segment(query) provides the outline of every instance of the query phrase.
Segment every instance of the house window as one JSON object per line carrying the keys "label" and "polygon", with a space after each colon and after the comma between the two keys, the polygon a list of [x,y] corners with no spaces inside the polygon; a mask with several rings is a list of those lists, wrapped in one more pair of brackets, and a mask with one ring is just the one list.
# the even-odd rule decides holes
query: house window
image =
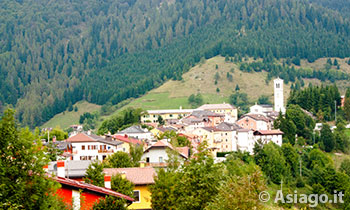
{"label": "house window", "polygon": [[163,163],[163,157],[159,157],[159,162],[162,163]]}
{"label": "house window", "polygon": [[146,163],[149,163],[150,162],[150,158],[148,157],[146,157]]}
{"label": "house window", "polygon": [[140,203],[140,191],[139,190],[135,190],[134,192],[133,190],[133,196],[135,200],[133,203]]}
{"label": "house window", "polygon": [[85,145],[82,145],[82,150],[85,150]]}
{"label": "house window", "polygon": [[90,145],[88,145],[88,150],[90,150]]}
{"label": "house window", "polygon": [[173,117],[172,113],[171,115],[170,113],[170,117]]}

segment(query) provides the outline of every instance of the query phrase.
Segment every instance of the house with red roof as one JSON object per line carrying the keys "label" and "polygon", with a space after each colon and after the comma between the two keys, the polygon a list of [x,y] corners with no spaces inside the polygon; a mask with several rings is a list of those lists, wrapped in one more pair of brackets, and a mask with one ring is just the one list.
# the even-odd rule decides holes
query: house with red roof
{"label": "house with red roof", "polygon": [[[100,200],[105,198],[105,196],[112,196],[119,199],[125,199],[129,206],[134,200],[134,199],[130,197],[110,189],[110,185],[106,187],[101,187],[70,179],[65,177],[64,166],[64,161],[57,161],[57,176],[53,177],[54,180],[61,184],[61,188],[56,191],[57,195],[62,198],[62,200],[70,206],[72,206],[74,210],[82,209],[83,210],[92,208],[95,202],[99,202]],[[110,177],[105,177],[107,178],[106,182],[110,181]]]}
{"label": "house with red roof", "polygon": [[127,135],[111,135],[112,139],[116,141],[121,142],[120,146],[117,148],[121,148],[121,151],[128,153],[130,152],[130,145],[135,145],[133,146],[139,145],[144,146],[145,144],[144,145],[143,141],[133,138],[132,138]]}
{"label": "house with red roof", "polygon": [[273,119],[269,117],[262,114],[245,114],[247,115],[243,115],[236,123],[243,128],[247,129],[258,130],[271,130],[271,129],[273,126]]}
{"label": "house with red roof", "polygon": [[159,141],[152,145],[147,148],[144,152],[142,156],[142,160],[146,161],[146,165],[149,165],[155,167],[166,167],[167,165],[166,160],[168,160],[168,155],[167,150],[169,149],[178,152],[180,161],[184,161],[188,159],[190,154],[190,150],[189,147],[175,147],[165,140],[159,140]]}
{"label": "house with red roof", "polygon": [[[132,209],[140,210],[151,209],[151,193],[148,188],[149,186],[154,184],[155,183],[154,178],[156,176],[156,172],[154,168],[150,167],[141,167],[139,168],[106,168],[105,167],[104,172],[106,175],[113,176],[117,174],[121,174],[123,178],[125,178],[131,182],[135,185],[134,190],[134,195],[135,201],[127,208]],[[143,165],[145,164],[140,164]]]}

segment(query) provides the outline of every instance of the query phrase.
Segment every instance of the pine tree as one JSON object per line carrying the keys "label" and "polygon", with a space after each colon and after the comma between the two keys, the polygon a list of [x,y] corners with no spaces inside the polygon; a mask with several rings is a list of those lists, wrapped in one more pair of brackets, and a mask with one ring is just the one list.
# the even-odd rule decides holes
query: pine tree
{"label": "pine tree", "polygon": [[323,124],[321,131],[321,142],[323,143],[325,151],[327,152],[331,152],[335,147],[335,139],[333,134],[331,130],[329,125],[327,124]]}
{"label": "pine tree", "polygon": [[239,85],[237,84],[235,88],[235,91],[239,91],[240,89]]}
{"label": "pine tree", "polygon": [[343,108],[345,116],[345,119],[348,121],[350,121],[350,89],[348,88],[345,95],[344,108]]}
{"label": "pine tree", "polygon": [[338,66],[338,60],[336,58],[333,63],[334,66]]}
{"label": "pine tree", "polygon": [[84,179],[84,180],[86,183],[90,183],[97,186],[104,187],[104,177],[103,168],[103,164],[97,161],[93,161],[89,166],[86,171],[86,175]]}

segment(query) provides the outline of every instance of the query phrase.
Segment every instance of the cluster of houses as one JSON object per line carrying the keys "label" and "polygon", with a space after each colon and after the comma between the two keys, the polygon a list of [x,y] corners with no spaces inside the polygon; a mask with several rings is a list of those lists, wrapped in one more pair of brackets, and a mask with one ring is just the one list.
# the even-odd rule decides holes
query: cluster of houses
{"label": "cluster of houses", "polygon": [[[196,150],[199,144],[205,141],[214,157],[219,153],[223,153],[235,151],[242,151],[252,153],[255,143],[259,141],[263,143],[273,142],[278,145],[282,145],[282,132],[273,128],[273,123],[280,113],[285,111],[283,104],[283,80],[277,78],[274,82],[275,98],[275,105],[260,105],[256,104],[250,108],[250,112],[238,118],[238,108],[226,103],[218,104],[206,104],[194,109],[184,109],[156,110],[148,110],[142,114],[140,125],[134,125],[114,134],[108,134],[100,136],[87,132],[76,132],[64,141],[54,142],[64,151],[61,157],[66,160],[52,162],[47,168],[48,173],[56,175],[56,179],[62,186],[59,193],[69,203],[79,207],[89,208],[99,197],[108,195],[127,200],[130,209],[151,209],[151,195],[147,186],[154,184],[157,168],[167,168],[168,150],[176,151],[181,161],[186,161]],[[143,154],[141,160],[141,167],[135,168],[112,168],[104,169],[105,179],[105,188],[97,187],[83,182],[86,170],[92,161],[102,161],[114,153],[120,151],[130,153],[130,145],[138,145],[143,147]],[[111,175],[121,174],[123,178],[133,182],[135,186],[133,199],[121,194],[110,190]],[[167,132],[175,133],[176,135],[186,137],[191,144],[183,147],[176,147],[165,137]],[[84,196],[84,203],[75,201]],[[163,121],[162,125],[158,123],[159,118]]]}

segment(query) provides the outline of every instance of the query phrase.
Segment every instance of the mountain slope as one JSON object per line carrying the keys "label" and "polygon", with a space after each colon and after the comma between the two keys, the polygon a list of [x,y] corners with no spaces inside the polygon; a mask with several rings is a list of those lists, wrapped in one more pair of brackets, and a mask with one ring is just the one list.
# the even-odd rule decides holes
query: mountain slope
{"label": "mountain slope", "polygon": [[82,2],[77,0],[60,2],[44,0],[23,0],[15,1],[5,0],[0,7],[0,73],[1,89],[0,100],[2,104],[8,103],[16,105],[18,119],[23,123],[32,127],[41,124],[76,102],[84,99],[91,103],[103,104],[110,102],[116,104],[130,97],[137,97],[154,88],[159,86],[170,78],[180,80],[182,73],[187,71],[203,57],[210,58],[219,54],[232,56],[236,54],[267,58],[301,57],[313,61],[320,57],[338,56],[342,58],[350,56],[349,21],[338,13],[306,1],[284,0],[222,0],[212,1],[204,0],[182,1],[153,0],[149,1],[132,0],[104,1],[89,0]]}

